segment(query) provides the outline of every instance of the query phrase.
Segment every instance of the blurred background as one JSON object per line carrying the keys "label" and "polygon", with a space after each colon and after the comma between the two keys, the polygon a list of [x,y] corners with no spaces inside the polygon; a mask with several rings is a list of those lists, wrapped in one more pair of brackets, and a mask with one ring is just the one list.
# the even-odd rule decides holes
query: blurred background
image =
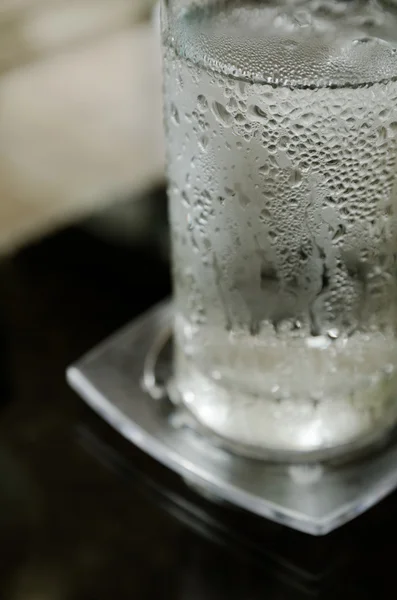
{"label": "blurred background", "polygon": [[153,218],[152,212],[160,201],[157,194],[155,203],[148,192],[163,184],[163,140],[162,135],[160,46],[158,38],[157,13],[154,0],[0,0],[0,252],[13,251],[59,228],[91,216],[96,216],[86,225],[94,232],[128,244],[133,236],[152,235],[144,228]]}

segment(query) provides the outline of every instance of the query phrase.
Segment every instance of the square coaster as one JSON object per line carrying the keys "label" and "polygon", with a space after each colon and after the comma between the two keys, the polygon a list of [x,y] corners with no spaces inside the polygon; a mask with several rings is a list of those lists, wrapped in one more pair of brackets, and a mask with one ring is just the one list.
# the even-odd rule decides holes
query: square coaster
{"label": "square coaster", "polygon": [[[395,438],[386,446],[347,464],[290,465],[267,462],[234,455],[215,445],[207,438],[185,424],[184,413],[159,394],[159,399],[155,400],[144,390],[142,379],[148,355],[162,332],[169,331],[172,321],[172,303],[163,303],[128,325],[105,341],[67,369],[67,379],[72,388],[100,415],[123,436],[157,460],[180,475],[200,492],[216,501],[228,502],[271,520],[313,535],[324,535],[359,515],[381,500],[397,486],[397,442]],[[159,368],[165,375],[171,372],[171,354],[166,354],[160,362]]]}

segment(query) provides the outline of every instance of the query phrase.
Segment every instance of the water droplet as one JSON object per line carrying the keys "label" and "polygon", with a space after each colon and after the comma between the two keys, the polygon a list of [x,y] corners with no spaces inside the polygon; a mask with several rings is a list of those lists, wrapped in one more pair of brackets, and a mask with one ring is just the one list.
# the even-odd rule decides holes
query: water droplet
{"label": "water droplet", "polygon": [[306,125],[310,125],[313,123],[314,117],[313,113],[307,112],[309,113],[306,113],[302,114],[300,118],[302,122]]}
{"label": "water droplet", "polygon": [[386,119],[389,115],[390,113],[390,109],[386,108],[379,112],[379,116],[382,120]]}
{"label": "water droplet", "polygon": [[378,140],[379,142],[383,142],[387,137],[387,131],[386,127],[382,126],[378,128]]}
{"label": "water droplet", "polygon": [[245,82],[240,80],[238,81],[237,82],[237,90],[239,94],[242,98],[244,98],[247,92],[247,86]]}
{"label": "water droplet", "polygon": [[268,222],[268,221],[271,217],[271,213],[269,209],[266,207],[262,209],[260,215],[260,220],[263,222]]}
{"label": "water droplet", "polygon": [[206,97],[203,95],[199,95],[197,99],[197,105],[200,111],[202,112],[206,112],[208,109],[208,103]]}
{"label": "water droplet", "polygon": [[218,121],[226,127],[230,127],[232,123],[233,118],[232,116],[222,104],[216,101],[214,101],[212,105],[212,110],[214,114]]}
{"label": "water droplet", "polygon": [[390,129],[394,136],[395,135],[397,134],[397,122],[395,121],[394,121],[390,123],[389,126]]}
{"label": "water droplet", "polygon": [[266,175],[269,171],[270,167],[269,164],[264,164],[259,168],[259,172],[262,174]]}
{"label": "water droplet", "polygon": [[193,231],[191,234],[191,242],[193,249],[193,251],[197,254],[201,253],[200,252],[198,245],[194,236]]}
{"label": "water droplet", "polygon": [[203,243],[206,249],[209,250],[212,248],[211,241],[206,237],[203,238]]}
{"label": "water droplet", "polygon": [[276,157],[277,163],[282,170],[291,166],[291,160],[286,152],[279,152]]}
{"label": "water droplet", "polygon": [[202,135],[199,140],[198,143],[198,144],[202,151],[206,152],[208,150],[209,140],[208,136],[206,135]]}
{"label": "water droplet", "polygon": [[245,209],[250,203],[250,199],[242,192],[240,192],[239,195],[239,202],[241,206],[241,207]]}
{"label": "water droplet", "polygon": [[332,240],[333,242],[337,242],[341,240],[344,236],[346,233],[346,229],[344,225],[343,224],[339,224],[339,225],[335,231],[332,236]]}
{"label": "water droplet", "polygon": [[287,136],[283,135],[285,136],[281,136],[278,143],[278,147],[281,149],[285,149],[287,148],[289,144],[289,140]]}
{"label": "water droplet", "polygon": [[248,109],[248,117],[255,121],[266,122],[267,122],[268,119],[266,113],[257,105],[250,105]]}
{"label": "water droplet", "polygon": [[291,186],[293,187],[297,187],[301,185],[302,181],[302,175],[299,169],[293,169],[291,173],[290,180]]}
{"label": "water droplet", "polygon": [[233,97],[231,98],[230,98],[227,104],[227,109],[231,111],[234,111],[238,109],[238,105],[237,100]]}
{"label": "water droplet", "polygon": [[282,45],[288,50],[293,50],[297,47],[298,43],[297,41],[290,39],[285,39],[283,40],[282,41]]}
{"label": "water droplet", "polygon": [[174,124],[178,125],[180,124],[180,120],[179,113],[175,105],[172,103],[170,107],[171,116],[172,122],[173,120]]}

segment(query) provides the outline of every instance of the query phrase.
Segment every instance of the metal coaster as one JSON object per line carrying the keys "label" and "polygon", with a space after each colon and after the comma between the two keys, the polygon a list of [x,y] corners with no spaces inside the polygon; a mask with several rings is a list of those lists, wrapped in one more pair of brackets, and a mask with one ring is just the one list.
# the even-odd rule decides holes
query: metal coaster
{"label": "metal coaster", "polygon": [[94,349],[66,371],[69,385],[98,413],[122,435],[154,458],[179,474],[201,492],[215,500],[228,502],[259,515],[301,531],[315,535],[323,535],[356,517],[378,502],[397,486],[397,441],[393,441],[386,447],[350,463],[340,464],[289,465],[266,462],[234,455],[216,445],[212,439],[198,431],[183,408],[172,405],[167,398],[164,387],[157,383],[160,376],[165,381],[171,372],[171,352],[161,352],[171,328],[172,312],[170,304],[161,304],[130,324]]}

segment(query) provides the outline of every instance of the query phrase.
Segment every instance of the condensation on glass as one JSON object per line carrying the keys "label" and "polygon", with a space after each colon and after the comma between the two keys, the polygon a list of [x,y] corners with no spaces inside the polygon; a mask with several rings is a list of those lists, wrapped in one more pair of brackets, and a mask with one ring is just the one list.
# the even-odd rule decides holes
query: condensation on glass
{"label": "condensation on glass", "polygon": [[396,255],[397,251],[397,42],[397,16],[389,6],[387,14],[381,3],[331,0],[243,1],[174,1],[162,4],[164,71],[164,95],[170,213],[173,253],[175,363],[172,394],[184,402],[200,423],[237,448],[254,453],[325,452],[361,443],[383,433],[396,421],[397,309]]}

